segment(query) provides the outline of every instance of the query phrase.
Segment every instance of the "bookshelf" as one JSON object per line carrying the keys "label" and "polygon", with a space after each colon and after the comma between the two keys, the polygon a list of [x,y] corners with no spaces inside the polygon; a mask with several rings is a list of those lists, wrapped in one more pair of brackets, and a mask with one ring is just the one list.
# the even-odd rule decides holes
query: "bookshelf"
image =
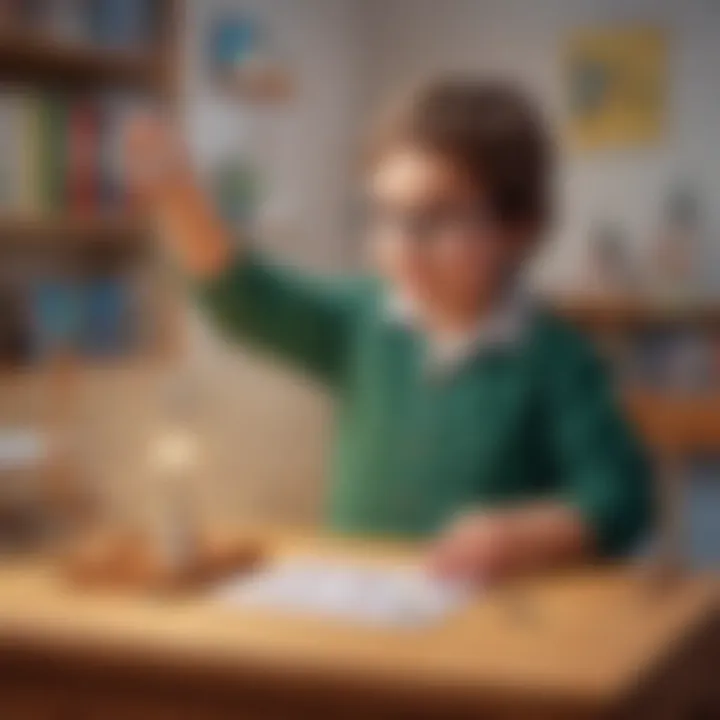
{"label": "bookshelf", "polygon": [[[33,515],[33,543],[78,528],[93,518],[99,499],[84,481],[84,471],[70,436],[80,426],[81,398],[164,367],[175,355],[181,338],[181,313],[151,240],[151,227],[122,188],[121,173],[111,164],[119,159],[122,113],[146,102],[174,113],[180,85],[177,72],[180,43],[181,0],[97,0],[45,4],[39,2],[0,4],[0,335],[0,430],[27,427],[48,441],[48,457],[34,470],[39,482],[29,506],[17,508],[11,498],[0,497],[11,517]],[[82,12],[91,7],[111,7],[114,14],[103,16],[103,29],[89,19],[79,34],[56,32],[50,8]],[[134,7],[139,12],[151,7],[150,23],[133,38],[107,37],[119,15]],[[19,20],[4,13],[36,12],[41,14]]]}
{"label": "bookshelf", "polygon": [[131,248],[143,242],[149,235],[146,224],[141,216],[129,214],[87,216],[24,214],[0,214],[0,253],[3,248],[31,245],[41,246],[49,242],[75,247],[85,245],[107,245]]}
{"label": "bookshelf", "polygon": [[683,303],[665,303],[650,298],[630,297],[592,297],[575,296],[557,298],[553,304],[565,316],[584,327],[598,330],[629,329],[652,325],[658,325],[676,322],[720,331],[720,298],[716,301],[691,300]]}
{"label": "bookshelf", "polygon": [[[141,42],[103,42],[101,38],[56,35],[38,19],[10,22],[0,16],[0,90],[6,93],[51,94],[73,98],[101,98],[114,95],[129,96],[174,111],[178,93],[177,60],[180,44],[181,0],[152,0],[152,37]],[[122,360],[134,365],[139,358],[153,359],[171,356],[179,341],[179,314],[168,294],[168,285],[149,241],[151,233],[147,222],[128,201],[120,207],[63,208],[39,206],[34,202],[17,207],[0,207],[0,266],[25,254],[30,265],[35,262],[45,267],[54,262],[67,266],[86,255],[96,258],[104,254],[103,268],[107,269],[113,258],[127,266],[129,258],[145,279],[152,276],[153,293],[143,293],[142,316],[153,317],[156,328],[151,338],[126,351],[129,357],[107,359],[75,357],[77,367],[116,365]],[[1,373],[6,377],[13,372],[26,375],[34,369],[0,358]],[[127,12],[128,3],[117,5],[113,12]]]}
{"label": "bookshelf", "polygon": [[101,49],[88,43],[60,42],[28,32],[14,33],[0,31],[0,81],[17,82],[90,88],[99,86],[109,86],[153,92],[165,92],[161,58],[152,51],[137,52]]}

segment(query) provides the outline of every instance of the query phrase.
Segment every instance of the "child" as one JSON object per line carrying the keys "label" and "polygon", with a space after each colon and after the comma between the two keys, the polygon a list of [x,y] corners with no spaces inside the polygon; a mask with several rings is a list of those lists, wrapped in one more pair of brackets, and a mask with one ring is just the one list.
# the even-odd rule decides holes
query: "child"
{"label": "child", "polygon": [[331,526],[344,532],[405,535],[430,538],[428,565],[438,573],[488,581],[597,556],[615,556],[628,550],[649,519],[648,469],[640,447],[618,411],[600,365],[584,340],[555,316],[531,302],[521,288],[521,272],[551,220],[552,146],[532,105],[511,87],[492,82],[446,79],[426,87],[392,115],[375,136],[369,170],[371,248],[379,278],[321,283],[269,264],[246,245],[233,242],[193,180],[182,155],[160,123],[138,119],[130,134],[130,167],[138,192],[149,202],[182,266],[199,282],[202,302],[228,334],[281,356],[332,389],[338,402],[338,423],[328,518]]}

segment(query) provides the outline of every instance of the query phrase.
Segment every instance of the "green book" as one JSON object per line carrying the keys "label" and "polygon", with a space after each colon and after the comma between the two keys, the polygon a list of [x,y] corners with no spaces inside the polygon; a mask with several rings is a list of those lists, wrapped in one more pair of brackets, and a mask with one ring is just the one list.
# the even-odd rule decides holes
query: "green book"
{"label": "green book", "polygon": [[68,113],[67,102],[62,96],[54,94],[43,95],[40,101],[40,121],[39,140],[41,149],[40,154],[40,181],[42,205],[43,210],[50,212],[59,212],[66,208],[67,185],[66,180],[67,175],[68,135],[67,129],[68,121]]}
{"label": "green book", "polygon": [[19,191],[18,208],[21,212],[33,216],[42,210],[42,203],[40,181],[41,164],[40,159],[40,97],[34,93],[26,93],[18,98],[18,136],[17,141],[20,154],[19,167],[18,187]]}

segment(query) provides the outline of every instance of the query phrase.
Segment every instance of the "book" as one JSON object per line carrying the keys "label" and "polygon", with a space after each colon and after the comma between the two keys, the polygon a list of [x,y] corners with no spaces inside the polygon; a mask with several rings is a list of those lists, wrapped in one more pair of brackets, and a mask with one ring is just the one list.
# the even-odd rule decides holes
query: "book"
{"label": "book", "polygon": [[32,322],[32,338],[33,356],[36,361],[41,361],[59,353],[65,353],[77,348],[82,326],[82,296],[81,287],[75,278],[49,276],[39,280],[30,290],[30,302]]}
{"label": "book", "polygon": [[68,130],[68,103],[66,98],[55,94],[45,94],[41,101],[41,129],[43,146],[41,159],[42,189],[45,209],[49,212],[59,212],[67,207]]}
{"label": "book", "polygon": [[92,38],[104,45],[125,49],[136,49],[148,46],[152,40],[157,8],[157,3],[152,0],[90,0],[89,7],[89,22]]}
{"label": "book", "polygon": [[62,93],[6,91],[0,94],[0,212],[34,218],[43,214],[63,214],[86,217],[107,213],[118,214],[128,207],[128,195],[123,176],[122,139],[124,123],[128,113],[137,110],[139,100],[124,95],[100,96],[81,95],[71,96]]}
{"label": "book", "polygon": [[19,100],[17,123],[17,145],[20,156],[18,177],[17,182],[19,197],[18,206],[22,214],[35,215],[43,209],[41,186],[41,173],[42,169],[40,136],[41,132],[39,95],[33,94],[24,94]]}
{"label": "book", "polygon": [[80,343],[83,354],[92,358],[99,358],[120,356],[133,346],[135,324],[132,311],[133,305],[128,282],[120,276],[101,276],[94,278],[88,278],[83,287],[83,313]]}
{"label": "book", "polygon": [[87,20],[88,8],[87,0],[45,0],[43,14],[43,28],[47,34],[61,41],[72,41],[81,42],[88,40],[88,24]]}
{"label": "book", "polygon": [[88,98],[76,100],[69,110],[67,129],[68,133],[67,184],[67,201],[68,209],[71,214],[83,216],[90,215],[97,210],[99,199],[100,170],[99,163],[100,120],[96,105]]}
{"label": "book", "polygon": [[120,162],[122,123],[119,117],[119,109],[110,99],[105,99],[98,109],[99,119],[99,140],[98,147],[99,185],[98,191],[99,195],[98,201],[103,210],[117,212],[123,207],[123,186],[119,162]]}
{"label": "book", "polygon": [[6,94],[0,97],[0,149],[3,149],[0,153],[0,212],[16,209],[17,201],[17,174],[18,170],[16,154],[14,151],[16,147],[17,123],[17,107],[14,96]]}

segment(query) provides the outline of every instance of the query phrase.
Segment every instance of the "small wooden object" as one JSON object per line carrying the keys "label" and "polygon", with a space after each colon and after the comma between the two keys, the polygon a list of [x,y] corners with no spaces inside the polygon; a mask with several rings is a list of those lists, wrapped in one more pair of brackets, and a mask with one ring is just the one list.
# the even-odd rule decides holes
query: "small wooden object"
{"label": "small wooden object", "polygon": [[112,534],[98,535],[88,539],[69,554],[63,567],[64,575],[74,584],[89,588],[125,590],[133,590],[143,592],[193,590],[218,581],[231,574],[249,571],[257,567],[263,559],[264,554],[260,543],[249,539],[222,539],[203,537],[194,553],[180,563],[174,561],[141,533],[124,532]]}

